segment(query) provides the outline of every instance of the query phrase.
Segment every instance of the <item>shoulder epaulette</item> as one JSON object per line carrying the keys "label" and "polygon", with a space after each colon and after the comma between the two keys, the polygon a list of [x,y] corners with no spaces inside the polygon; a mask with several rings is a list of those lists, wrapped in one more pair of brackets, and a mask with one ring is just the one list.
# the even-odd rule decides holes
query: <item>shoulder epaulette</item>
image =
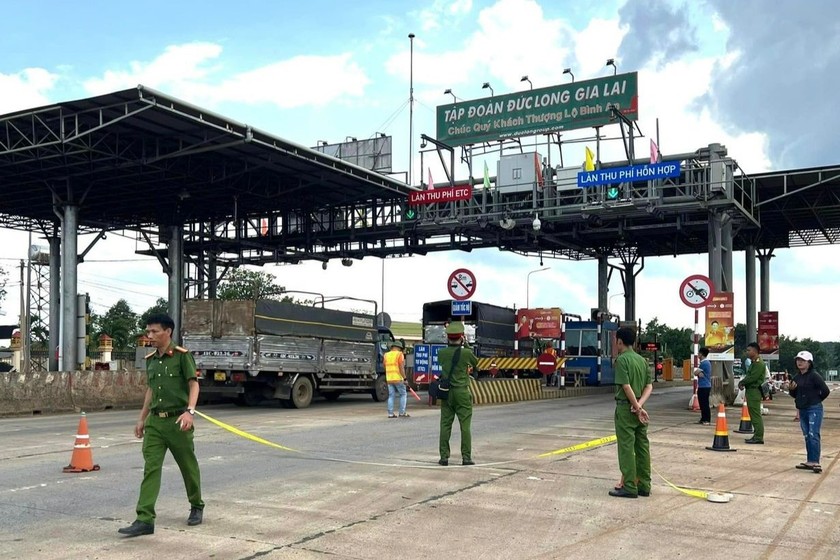
{"label": "shoulder epaulette", "polygon": [[179,346],[177,346],[173,349],[175,350],[182,353],[189,353],[189,349],[188,351],[186,348]]}
{"label": "shoulder epaulette", "polygon": [[154,350],[145,356],[145,359],[149,359],[153,357],[156,354],[157,350]]}

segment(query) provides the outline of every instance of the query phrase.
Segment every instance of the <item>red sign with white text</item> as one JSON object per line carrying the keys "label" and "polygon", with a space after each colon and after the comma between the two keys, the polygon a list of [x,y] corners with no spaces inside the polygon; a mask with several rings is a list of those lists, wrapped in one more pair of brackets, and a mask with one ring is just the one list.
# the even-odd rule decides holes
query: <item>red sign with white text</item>
{"label": "red sign with white text", "polygon": [[778,320],[778,311],[771,311],[767,312],[758,312],[758,342],[762,358],[767,359],[778,359],[779,351],[779,346],[778,339],[779,335]]}
{"label": "red sign with white text", "polygon": [[409,205],[421,205],[451,202],[470,199],[472,195],[472,188],[468,186],[456,186],[420,191],[413,191],[409,193],[408,201]]}

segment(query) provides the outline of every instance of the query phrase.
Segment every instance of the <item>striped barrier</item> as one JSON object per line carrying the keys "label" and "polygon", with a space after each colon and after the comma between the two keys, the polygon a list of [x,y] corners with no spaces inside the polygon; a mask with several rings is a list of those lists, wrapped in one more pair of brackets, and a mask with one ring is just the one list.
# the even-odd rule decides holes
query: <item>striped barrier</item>
{"label": "striped barrier", "polygon": [[[537,370],[537,362],[538,358],[534,357],[498,357],[488,358],[478,358],[478,371],[489,371],[494,367],[500,370]],[[557,367],[558,369],[567,359],[558,357],[556,360]]]}
{"label": "striped barrier", "polygon": [[543,399],[540,379],[500,379],[477,381],[470,379],[470,389],[473,396],[474,405],[503,403]]}

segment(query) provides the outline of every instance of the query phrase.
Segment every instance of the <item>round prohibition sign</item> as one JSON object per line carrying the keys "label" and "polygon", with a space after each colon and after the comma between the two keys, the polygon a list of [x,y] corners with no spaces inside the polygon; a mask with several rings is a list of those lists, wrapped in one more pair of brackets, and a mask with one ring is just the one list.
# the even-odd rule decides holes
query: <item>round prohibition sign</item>
{"label": "round prohibition sign", "polygon": [[680,297],[684,304],[690,307],[697,309],[707,306],[714,294],[714,289],[711,281],[708,277],[701,275],[692,275],[687,278],[681,283],[680,290]]}
{"label": "round prohibition sign", "polygon": [[474,294],[476,290],[476,284],[475,275],[467,269],[462,268],[454,271],[448,279],[447,288],[451,297],[458,301],[462,301],[470,299]]}

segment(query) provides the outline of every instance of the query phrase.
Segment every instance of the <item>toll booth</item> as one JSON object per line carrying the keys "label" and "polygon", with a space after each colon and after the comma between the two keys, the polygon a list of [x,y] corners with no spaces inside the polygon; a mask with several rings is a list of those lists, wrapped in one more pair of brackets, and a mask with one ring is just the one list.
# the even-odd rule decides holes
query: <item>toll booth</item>
{"label": "toll booth", "polygon": [[583,373],[583,379],[573,377],[574,382],[591,386],[615,384],[615,360],[617,356],[615,341],[619,323],[612,321],[604,321],[570,320],[565,323],[565,353],[566,361],[564,366],[567,372],[571,372],[579,375]]}

